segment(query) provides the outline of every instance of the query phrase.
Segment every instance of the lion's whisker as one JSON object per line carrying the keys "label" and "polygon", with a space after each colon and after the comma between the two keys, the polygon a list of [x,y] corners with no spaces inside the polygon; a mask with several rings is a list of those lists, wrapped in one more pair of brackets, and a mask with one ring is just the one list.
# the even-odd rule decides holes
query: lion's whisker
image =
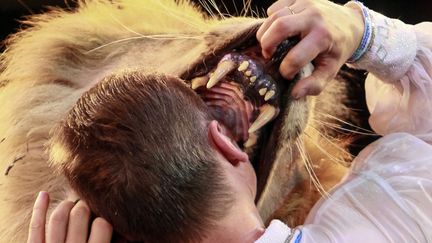
{"label": "lion's whisker", "polygon": [[261,16],[266,17],[267,15],[266,10],[263,8],[259,9],[261,10],[260,13],[261,11]]}
{"label": "lion's whisker", "polygon": [[255,10],[252,9],[252,17],[254,17],[259,18],[260,16],[259,10],[257,6],[255,6]]}
{"label": "lion's whisker", "polygon": [[[362,135],[373,136],[380,136],[372,132],[362,132],[354,130],[348,128],[344,128],[336,124],[330,122],[317,120],[318,119],[312,119],[316,122],[320,123],[320,124],[329,128],[336,131],[340,130],[348,132]],[[368,129],[364,129],[362,130],[366,130]],[[355,127],[354,124],[353,126]]]}
{"label": "lion's whisker", "polygon": [[[336,139],[334,138],[331,139],[326,136],[328,135],[326,135],[320,131],[320,130],[313,126],[309,126],[313,129],[318,133],[318,135],[324,139],[330,144],[336,148],[341,152],[347,155],[351,156],[351,154],[345,149],[338,145],[333,142]],[[317,120],[316,122],[318,122]]]}
{"label": "lion's whisker", "polygon": [[72,9],[68,2],[68,0],[65,0],[63,1],[66,7],[66,9],[71,10]]}
{"label": "lion's whisker", "polygon": [[186,24],[191,27],[195,28],[196,30],[200,30],[200,26],[191,21],[185,21],[188,20],[190,17],[188,15],[180,14],[177,12],[175,14],[162,3],[158,1],[154,1],[157,2],[165,11],[158,11],[162,14],[167,14],[170,16],[175,18],[179,21]]}
{"label": "lion's whisker", "polygon": [[361,132],[338,126],[331,123],[324,122],[322,123],[330,128],[332,128],[336,130],[340,130],[353,133],[362,135],[373,136],[380,136],[378,135],[373,133],[369,133]]}
{"label": "lion's whisker", "polygon": [[247,16],[248,12],[250,12],[251,8],[252,0],[243,0],[243,4],[244,8],[242,10],[240,14],[242,16]]}
{"label": "lion's whisker", "polygon": [[225,19],[225,17],[223,13],[222,13],[214,0],[209,0],[209,1],[211,5],[217,12],[222,19]]}
{"label": "lion's whisker", "polygon": [[26,9],[29,13],[33,15],[34,14],[35,14],[31,8],[23,1],[21,0],[17,0],[18,3]]}
{"label": "lion's whisker", "polygon": [[213,12],[205,0],[199,0],[200,5],[201,5],[212,18],[216,18],[215,14]]}
{"label": "lion's whisker", "polygon": [[[224,16],[230,17],[234,17],[235,16],[231,15],[229,10],[224,1],[221,1],[222,6],[224,7],[224,12],[225,10]],[[235,5],[234,3],[235,10],[236,9],[237,9]]]}
{"label": "lion's whisker", "polygon": [[358,129],[369,133],[374,134],[374,132],[368,129],[363,128],[355,125],[351,123],[345,121],[332,115],[320,112],[321,111],[315,111],[321,115],[326,117],[329,118],[336,120],[342,123],[347,125]]}
{"label": "lion's whisker", "polygon": [[235,10],[236,16],[239,16],[240,15],[238,11],[237,4],[236,6],[235,0],[231,0]]}
{"label": "lion's whisker", "polygon": [[110,17],[122,27],[128,31],[132,33],[142,37],[143,35],[144,37],[144,35],[140,33],[133,30],[122,23],[121,22],[121,21],[116,18],[111,14],[110,13]]}
{"label": "lion's whisker", "polygon": [[217,18],[216,14],[214,13],[206,0],[199,0],[200,5],[204,8],[211,17],[215,19]]}
{"label": "lion's whisker", "polygon": [[303,141],[300,137],[295,143],[296,146],[299,151],[299,152],[303,159],[305,166],[306,169],[310,177],[311,181],[321,196],[325,197],[329,196],[327,192],[323,187],[318,178],[314,170],[309,156],[304,149],[304,143]]}
{"label": "lion's whisker", "polygon": [[[331,162],[335,162],[336,163],[341,164],[344,166],[348,166],[349,164],[350,163],[341,158],[339,158],[333,155],[328,152],[317,142],[306,132],[302,133],[307,137],[312,144],[316,147],[326,156],[331,159]],[[352,157],[351,154],[350,154],[344,150],[339,146],[338,145],[331,142],[325,135],[321,134],[320,135],[338,150],[342,152],[350,157]]]}
{"label": "lion's whisker", "polygon": [[146,39],[151,39],[160,40],[164,39],[168,40],[185,39],[200,39],[199,37],[195,36],[183,36],[173,35],[175,36],[167,35],[149,35],[145,36],[140,36],[130,37],[113,41],[102,45],[85,52],[85,54],[89,54],[90,53],[106,47],[111,45],[120,43],[133,40]]}

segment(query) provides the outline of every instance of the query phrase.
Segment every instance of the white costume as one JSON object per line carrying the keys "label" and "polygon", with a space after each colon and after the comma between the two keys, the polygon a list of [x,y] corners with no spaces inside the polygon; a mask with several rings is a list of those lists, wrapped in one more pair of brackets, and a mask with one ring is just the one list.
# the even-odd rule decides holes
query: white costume
{"label": "white costume", "polygon": [[412,242],[432,242],[432,30],[432,23],[422,23],[414,26],[405,24],[398,20],[388,18],[370,10],[374,27],[375,35],[370,49],[359,61],[353,64],[354,68],[365,69],[370,72],[366,81],[366,97],[371,116],[369,121],[372,128],[383,137],[365,148],[354,161],[349,173],[331,192],[331,196],[320,200],[311,211],[304,225],[291,229],[275,219],[257,243],[278,243],[293,242],[297,243],[356,242],[393,242],[397,243]]}

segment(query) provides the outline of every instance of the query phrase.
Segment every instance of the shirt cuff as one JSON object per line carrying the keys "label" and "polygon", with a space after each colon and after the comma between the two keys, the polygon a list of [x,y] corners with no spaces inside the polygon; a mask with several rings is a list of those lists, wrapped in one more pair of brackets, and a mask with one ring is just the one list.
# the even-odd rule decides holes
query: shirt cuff
{"label": "shirt cuff", "polygon": [[383,81],[388,82],[392,82],[401,79],[409,69],[413,63],[417,52],[417,41],[415,32],[413,26],[406,24],[399,20],[386,17],[379,13],[369,10],[372,21],[374,36],[370,49],[366,52],[364,56],[354,63],[349,64],[349,66],[359,69],[365,69]]}

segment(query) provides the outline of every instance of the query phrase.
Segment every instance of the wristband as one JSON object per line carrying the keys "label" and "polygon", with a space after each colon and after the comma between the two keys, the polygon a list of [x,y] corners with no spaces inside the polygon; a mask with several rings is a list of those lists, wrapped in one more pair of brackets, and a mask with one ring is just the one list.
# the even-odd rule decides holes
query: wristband
{"label": "wristband", "polygon": [[[371,43],[365,54],[360,59],[353,63],[347,63],[353,68],[367,70],[382,81],[391,83],[401,79],[413,65],[419,48],[416,33],[413,26],[404,23],[397,19],[389,18],[368,8],[369,15],[372,21],[373,31],[373,35],[371,39]],[[347,7],[357,7],[356,2],[349,2]]]}
{"label": "wristband", "polygon": [[348,63],[352,63],[356,62],[363,57],[365,53],[369,50],[372,44],[372,41],[374,37],[374,30],[369,9],[363,5],[364,4],[358,1],[353,1],[349,3],[353,3],[355,4],[361,9],[363,17],[365,29],[364,30],[363,36],[359,46],[353,54],[348,60]]}

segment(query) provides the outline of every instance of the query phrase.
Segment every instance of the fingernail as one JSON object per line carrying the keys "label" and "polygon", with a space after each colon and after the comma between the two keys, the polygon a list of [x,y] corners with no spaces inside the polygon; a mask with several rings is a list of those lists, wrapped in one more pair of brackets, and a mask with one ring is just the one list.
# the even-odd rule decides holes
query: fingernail
{"label": "fingernail", "polygon": [[45,191],[41,191],[39,192],[37,197],[39,198],[43,198],[47,196],[47,192]]}
{"label": "fingernail", "polygon": [[35,203],[39,203],[43,201],[47,200],[48,196],[48,193],[45,191],[40,191],[37,196]]}
{"label": "fingernail", "polygon": [[291,70],[289,66],[287,65],[281,64],[279,68],[279,71],[283,78],[287,80],[289,80],[289,81],[294,79],[296,74],[294,70]]}
{"label": "fingernail", "polygon": [[273,49],[269,49],[271,50],[267,50],[263,51],[263,57],[266,59],[271,59],[273,54],[275,50]]}
{"label": "fingernail", "polygon": [[293,94],[293,97],[296,101],[297,100],[304,97],[306,95],[307,91],[306,89],[302,89],[297,92]]}

